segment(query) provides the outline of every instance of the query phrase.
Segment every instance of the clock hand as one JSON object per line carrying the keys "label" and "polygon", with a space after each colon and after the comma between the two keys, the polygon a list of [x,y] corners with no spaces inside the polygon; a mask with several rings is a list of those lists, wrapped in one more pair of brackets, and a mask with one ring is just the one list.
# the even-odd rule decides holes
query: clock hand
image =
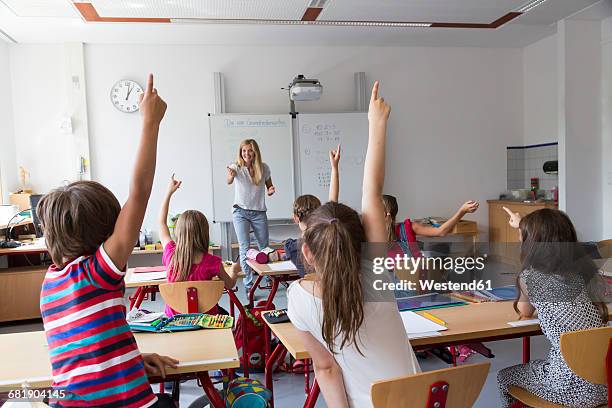
{"label": "clock hand", "polygon": [[131,86],[130,87],[129,85],[128,90],[125,100],[128,100],[130,94],[133,89],[133,85]]}

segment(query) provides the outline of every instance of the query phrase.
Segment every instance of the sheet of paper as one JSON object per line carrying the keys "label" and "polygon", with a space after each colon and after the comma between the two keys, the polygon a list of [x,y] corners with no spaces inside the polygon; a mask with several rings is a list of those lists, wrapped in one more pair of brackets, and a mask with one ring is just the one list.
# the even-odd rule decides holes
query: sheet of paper
{"label": "sheet of paper", "polygon": [[417,333],[412,334],[408,334],[408,338],[411,339],[423,338],[430,337],[440,336],[442,335],[441,333],[437,331],[435,331],[431,332]]}
{"label": "sheet of paper", "polygon": [[277,262],[269,263],[268,265],[272,271],[288,271],[295,270],[297,269],[295,265],[290,261],[280,261],[282,262]]}
{"label": "sheet of paper", "polygon": [[131,278],[128,283],[136,283],[149,281],[156,280],[163,280],[167,278],[167,274],[166,271],[162,271],[164,272],[155,272],[143,273],[131,274]]}
{"label": "sheet of paper", "polygon": [[162,266],[158,266],[138,267],[134,268],[133,272],[136,273],[141,273],[160,272],[164,272],[167,270],[166,266],[160,265]]}
{"label": "sheet of paper", "polygon": [[404,326],[409,337],[416,335],[447,330],[447,327],[443,326],[413,312],[409,311],[404,311],[400,313]]}
{"label": "sheet of paper", "polygon": [[520,320],[508,322],[508,324],[514,327],[517,327],[530,325],[535,324],[539,324],[539,319],[535,318],[537,319]]}

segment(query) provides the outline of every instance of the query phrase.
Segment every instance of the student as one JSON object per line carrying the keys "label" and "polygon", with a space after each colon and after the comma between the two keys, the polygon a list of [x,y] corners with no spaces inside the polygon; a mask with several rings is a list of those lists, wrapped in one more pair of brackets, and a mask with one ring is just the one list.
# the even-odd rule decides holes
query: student
{"label": "student", "polygon": [[228,166],[227,184],[231,184],[235,182],[234,187],[233,222],[239,244],[240,265],[245,274],[244,283],[247,296],[253,284],[253,272],[247,264],[246,254],[250,245],[250,231],[252,227],[260,251],[269,245],[269,235],[265,201],[265,194],[272,196],[276,191],[271,178],[271,171],[267,164],[263,162],[258,144],[254,139],[246,139],[241,142],[238,151],[236,161]]}
{"label": "student", "polygon": [[[321,202],[316,196],[310,195],[302,195],[295,199],[293,206],[293,220],[300,227],[300,232],[304,231],[306,227],[305,220],[313,211],[321,206]],[[334,202],[338,202],[339,192],[339,162],[341,153],[340,148],[340,144],[336,149],[329,152],[331,168],[331,178],[329,194],[329,201]],[[301,251],[298,247],[298,240],[294,239],[289,239],[284,242],[284,248],[290,259],[296,267],[300,277],[304,277],[305,273],[305,269],[301,257]]]}
{"label": "student", "polygon": [[565,362],[560,350],[560,336],[566,332],[590,329],[605,326],[608,321],[608,313],[606,305],[594,290],[598,272],[592,261],[579,253],[575,229],[567,215],[557,209],[543,209],[533,212],[521,219],[520,215],[504,208],[510,216],[510,226],[519,229],[521,240],[521,272],[517,280],[518,298],[515,302],[515,309],[521,318],[531,318],[537,313],[542,330],[551,344],[547,360],[537,360],[503,369],[498,374],[498,381],[503,407],[509,406],[516,401],[508,392],[508,386],[514,385],[525,389],[543,399],[562,406],[586,408],[597,407],[607,402],[607,386],[590,383],[572,372]]}
{"label": "student", "polygon": [[[479,203],[475,201],[468,201],[464,203],[450,219],[445,222],[439,227],[430,226],[419,223],[413,223],[409,217],[401,224],[397,224],[396,219],[398,211],[398,206],[397,199],[391,195],[383,195],[383,200],[387,230],[388,242],[404,241],[415,242],[416,236],[437,237],[445,237],[465,215],[469,213],[473,213],[479,208]],[[408,239],[403,239],[404,234]]]}
{"label": "student", "polygon": [[373,273],[362,249],[362,243],[382,243],[387,240],[381,193],[384,181],[386,129],[390,108],[378,94],[378,81],[373,88],[369,111],[369,140],[365,163],[362,197],[362,221],[356,211],[342,204],[330,202],[316,209],[306,220],[302,250],[305,260],[315,271],[317,279],[296,281],[288,288],[288,314],[313,361],[316,376],[327,405],[334,408],[371,406],[370,387],[374,381],[417,373],[419,368],[394,300],[373,302],[367,301],[365,295],[371,291],[362,284],[362,276]]}
{"label": "student", "polygon": [[[177,220],[175,231],[176,243],[171,237],[167,224],[168,211],[171,198],[183,182],[175,179],[173,174],[170,180],[167,191],[160,210],[159,219],[160,240],[164,249],[162,260],[164,266],[168,267],[168,282],[195,281],[206,281],[218,277],[224,282],[227,289],[231,289],[236,285],[237,273],[236,268],[233,268],[229,275],[225,270],[221,258],[209,253],[209,224],[204,214],[196,210],[189,210],[182,213]],[[166,304],[165,313],[170,317],[179,313]],[[219,314],[219,306],[214,306],[207,314]]]}
{"label": "student", "polygon": [[146,90],[139,105],[143,118],[142,133],[130,185],[129,195],[123,209],[110,190],[96,182],[80,181],[56,189],[45,195],[38,204],[37,210],[44,232],[47,246],[53,262],[45,276],[41,294],[41,309],[53,374],[53,389],[65,392],[65,399],[51,400],[51,406],[105,406],[142,407],[159,405],[147,379],[144,362],[127,322],[124,300],[124,279],[127,262],[139,233],[149,198],[155,173],[158,133],[167,105],[159,96],[153,85],[153,76],[149,75]]}

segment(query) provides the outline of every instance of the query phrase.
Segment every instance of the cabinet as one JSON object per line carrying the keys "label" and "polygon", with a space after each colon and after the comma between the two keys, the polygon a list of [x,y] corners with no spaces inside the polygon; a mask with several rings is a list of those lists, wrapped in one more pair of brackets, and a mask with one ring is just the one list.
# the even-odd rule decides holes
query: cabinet
{"label": "cabinet", "polygon": [[40,298],[41,288],[48,266],[38,265],[40,266],[25,267],[4,269],[0,269],[0,322],[40,318]]}
{"label": "cabinet", "polygon": [[490,252],[494,259],[510,265],[518,266],[520,263],[520,240],[519,231],[509,226],[508,221],[509,217],[503,209],[504,206],[514,212],[516,212],[523,216],[540,209],[547,208],[558,208],[554,202],[528,203],[514,201],[494,200],[488,200],[489,210],[489,232]]}

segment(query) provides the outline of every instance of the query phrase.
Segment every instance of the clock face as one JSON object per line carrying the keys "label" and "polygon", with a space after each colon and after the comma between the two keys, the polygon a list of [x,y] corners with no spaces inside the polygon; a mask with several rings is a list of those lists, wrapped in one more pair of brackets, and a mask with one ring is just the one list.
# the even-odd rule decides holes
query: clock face
{"label": "clock face", "polygon": [[142,87],[134,81],[128,80],[120,80],[112,87],[110,96],[112,104],[120,111],[128,113],[137,111],[139,107],[140,96],[143,92]]}

